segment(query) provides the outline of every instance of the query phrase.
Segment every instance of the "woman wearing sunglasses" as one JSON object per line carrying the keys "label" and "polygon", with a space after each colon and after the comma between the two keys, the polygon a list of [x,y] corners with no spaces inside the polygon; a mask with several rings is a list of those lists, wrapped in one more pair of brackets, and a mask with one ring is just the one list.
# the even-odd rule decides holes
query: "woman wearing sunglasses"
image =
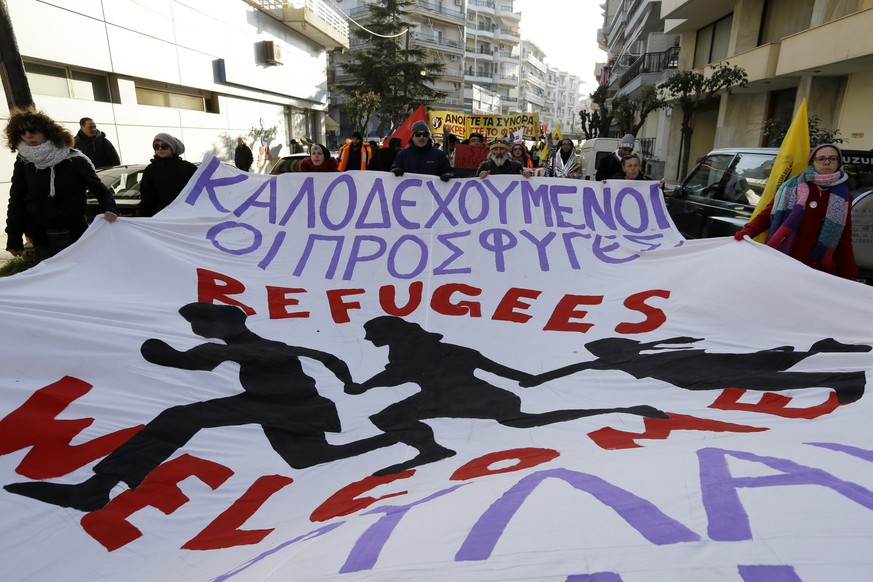
{"label": "woman wearing sunglasses", "polygon": [[151,217],[169,205],[178,195],[188,182],[196,170],[196,166],[180,157],[185,150],[184,144],[178,139],[166,133],[159,133],[154,137],[153,142],[154,157],[144,171],[140,187],[141,199],[136,216],[145,217]]}
{"label": "woman wearing sunglasses", "polygon": [[88,191],[97,199],[100,210],[109,223],[116,219],[114,199],[111,192],[97,177],[93,164],[84,154],[73,148],[73,136],[68,130],[43,113],[31,108],[11,110],[5,132],[6,146],[17,154],[12,176],[7,217],[7,250],[15,257],[23,253],[23,236],[29,237],[33,243],[35,264],[56,254],[76,241],[89,227],[85,217]]}

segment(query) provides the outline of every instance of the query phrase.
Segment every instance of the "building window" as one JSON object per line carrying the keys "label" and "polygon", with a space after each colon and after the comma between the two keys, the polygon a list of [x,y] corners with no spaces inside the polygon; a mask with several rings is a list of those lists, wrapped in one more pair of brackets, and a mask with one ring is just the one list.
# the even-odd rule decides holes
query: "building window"
{"label": "building window", "polygon": [[24,66],[31,90],[35,94],[105,102],[111,102],[111,95],[108,77],[102,74],[92,73],[64,67],[35,63],[25,62]]}
{"label": "building window", "polygon": [[205,96],[200,94],[187,93],[137,86],[136,91],[137,100],[138,104],[216,113],[217,111],[216,102],[211,94]]}
{"label": "building window", "polygon": [[705,27],[698,30],[695,48],[694,68],[701,68],[713,62],[726,58],[728,55],[728,48],[732,23],[733,14],[731,14]]}
{"label": "building window", "polygon": [[764,7],[759,44],[761,45],[770,43],[779,42],[785,37],[809,28],[812,16],[814,0],[767,0]]}

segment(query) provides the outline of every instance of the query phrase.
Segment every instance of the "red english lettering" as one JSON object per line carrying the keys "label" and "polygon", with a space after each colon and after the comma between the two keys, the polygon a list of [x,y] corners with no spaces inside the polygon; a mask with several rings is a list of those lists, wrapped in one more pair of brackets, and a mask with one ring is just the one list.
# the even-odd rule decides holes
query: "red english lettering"
{"label": "red english lettering", "polygon": [[525,313],[517,313],[517,309],[525,310],[530,308],[531,304],[520,299],[526,299],[535,300],[541,295],[541,291],[519,288],[510,288],[501,300],[494,313],[492,319],[520,323],[524,323],[530,320],[532,316]]}
{"label": "red english lettering", "polygon": [[[558,457],[559,453],[553,449],[535,448],[519,448],[510,450],[486,454],[471,461],[458,468],[451,476],[450,480],[466,480],[483,476],[517,471],[533,467],[550,461]],[[491,464],[514,459],[515,464],[491,470]]]}
{"label": "red english lettering", "polygon": [[543,329],[549,331],[576,331],[582,333],[587,332],[594,324],[571,322],[570,319],[583,319],[588,313],[588,311],[575,309],[579,305],[598,305],[602,303],[603,296],[571,295],[567,294],[561,299],[552,314],[547,324]]}
{"label": "red english lettering", "polygon": [[245,493],[195,537],[183,545],[181,549],[196,550],[213,550],[259,543],[275,529],[243,530],[238,529],[273,495],[294,481],[289,477],[277,475],[259,477],[255,482]]}
{"label": "red english lettering", "polygon": [[478,302],[468,301],[460,301],[456,303],[452,303],[452,295],[457,292],[471,296],[477,296],[483,293],[481,289],[464,284],[446,284],[439,287],[435,290],[431,299],[431,306],[434,311],[443,315],[456,316],[470,315],[472,317],[481,317],[481,306]]}
{"label": "red english lettering", "polygon": [[229,295],[242,294],[245,290],[245,285],[241,282],[231,277],[212,271],[205,269],[197,268],[198,302],[205,303],[211,303],[219,302],[241,308],[249,317],[256,313],[254,309],[236,300],[229,297]]}
{"label": "red english lettering", "polygon": [[158,509],[166,515],[170,515],[189,500],[178,487],[178,483],[192,476],[196,476],[214,490],[227,480],[233,474],[232,470],[220,464],[187,454],[183,454],[156,467],[136,489],[123,492],[114,498],[103,508],[85,515],[80,522],[85,531],[111,552],[141,537],[143,533],[126,519],[147,505]]}
{"label": "red english lettering", "polygon": [[299,300],[288,296],[292,294],[306,293],[306,289],[300,288],[288,288],[282,287],[268,286],[266,287],[270,319],[299,318],[309,318],[310,312],[304,311],[289,312],[286,307],[299,305]]}
{"label": "red english lettering", "polygon": [[344,298],[348,296],[357,295],[365,293],[365,289],[337,289],[335,290],[328,290],[326,293],[330,309],[334,322],[339,323],[346,323],[350,322],[349,310],[353,309],[361,309],[361,304],[356,301],[345,302]]}
{"label": "red english lettering", "polygon": [[398,306],[396,302],[396,290],[395,286],[391,285],[382,286],[379,291],[379,299],[381,307],[386,314],[400,317],[409,315],[419,307],[421,303],[423,294],[423,283],[419,281],[409,284],[409,299],[405,306]]}
{"label": "red english lettering", "polygon": [[387,484],[396,480],[409,478],[415,474],[415,470],[411,469],[395,474],[383,476],[369,476],[359,481],[346,486],[336,492],[312,512],[310,520],[314,522],[326,521],[335,517],[347,515],[363,509],[378,501],[407,494],[406,490],[386,494],[380,497],[357,497],[364,493],[381,485]]}
{"label": "red english lettering", "polygon": [[93,423],[93,417],[71,420],[57,420],[56,416],[65,410],[72,402],[88,393],[93,385],[73,377],[65,376],[59,381],[39,389],[18,408],[0,420],[0,455],[5,455],[28,447],[32,447],[16,468],[17,473],[26,477],[39,480],[57,477],[68,474],[112,452],[141,429],[142,425],[120,430],[74,446],[69,444],[80,432]]}
{"label": "red english lettering", "polygon": [[645,320],[638,323],[622,322],[616,326],[615,331],[622,334],[633,334],[650,332],[656,329],[666,322],[666,315],[662,310],[651,306],[645,303],[646,299],[653,297],[660,297],[666,299],[670,297],[670,292],[665,290],[650,290],[631,295],[624,302],[625,307],[635,311],[639,311],[646,316]]}

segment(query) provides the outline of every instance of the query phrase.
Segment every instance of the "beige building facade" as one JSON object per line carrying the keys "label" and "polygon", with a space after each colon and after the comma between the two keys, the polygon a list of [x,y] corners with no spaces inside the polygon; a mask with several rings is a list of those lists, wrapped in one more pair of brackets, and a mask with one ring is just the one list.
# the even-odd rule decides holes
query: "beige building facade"
{"label": "beige building facade", "polygon": [[[705,72],[712,63],[725,62],[742,67],[748,75],[748,85],[721,97],[718,103],[696,115],[689,159],[693,160],[714,147],[770,145],[765,129],[769,123],[788,123],[802,101],[806,98],[809,113],[818,117],[823,127],[839,131],[848,149],[873,149],[873,117],[869,112],[873,92],[873,0],[661,0],[661,13],[665,32],[680,37],[679,69]],[[678,146],[681,115],[672,115],[668,140]],[[668,159],[664,175],[671,177],[684,174],[685,169],[677,168],[677,159]]]}

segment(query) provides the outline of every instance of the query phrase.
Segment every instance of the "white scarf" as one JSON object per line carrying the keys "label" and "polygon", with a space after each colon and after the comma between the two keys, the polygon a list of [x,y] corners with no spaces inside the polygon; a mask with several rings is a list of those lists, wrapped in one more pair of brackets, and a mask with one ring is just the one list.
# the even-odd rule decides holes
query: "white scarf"
{"label": "white scarf", "polygon": [[16,148],[19,156],[27,162],[34,164],[37,170],[42,170],[50,167],[50,186],[49,197],[55,197],[55,166],[62,161],[76,157],[83,157],[93,169],[94,167],[90,159],[88,158],[78,150],[66,147],[59,147],[49,140],[37,146],[29,146],[24,141],[20,141]]}

